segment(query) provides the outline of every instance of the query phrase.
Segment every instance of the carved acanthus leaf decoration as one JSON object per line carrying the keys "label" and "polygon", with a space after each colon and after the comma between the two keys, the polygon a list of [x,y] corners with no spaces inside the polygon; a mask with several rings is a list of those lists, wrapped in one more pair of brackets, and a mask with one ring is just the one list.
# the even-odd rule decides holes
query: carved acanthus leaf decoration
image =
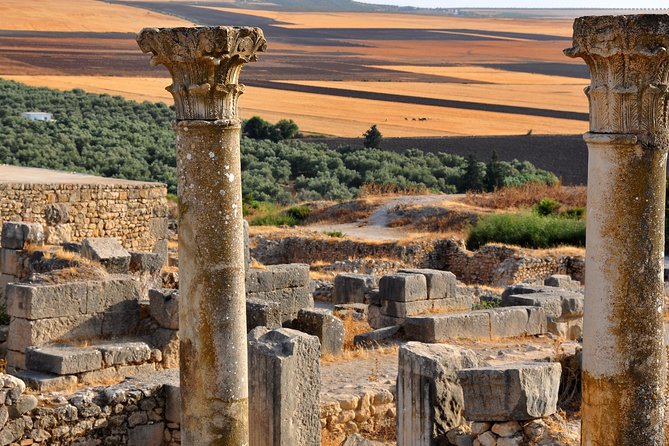
{"label": "carved acanthus leaf decoration", "polygon": [[632,15],[628,16],[594,16],[577,18],[574,24],[573,46],[564,52],[568,57],[582,57],[590,69],[591,85],[585,89],[590,102],[590,127],[592,132],[603,133],[627,133],[638,134],[643,139],[653,139],[652,134],[668,132],[669,122],[668,110],[669,72],[669,15]]}
{"label": "carved acanthus leaf decoration", "polygon": [[216,27],[200,27],[184,28],[145,28],[138,34],[137,41],[142,51],[153,54],[151,61],[154,65],[163,64],[170,72],[174,82],[166,88],[174,97],[178,120],[237,120],[237,101],[243,90],[243,86],[239,84],[239,74],[243,65],[257,60],[257,54],[265,50],[266,42],[262,30],[258,28]]}

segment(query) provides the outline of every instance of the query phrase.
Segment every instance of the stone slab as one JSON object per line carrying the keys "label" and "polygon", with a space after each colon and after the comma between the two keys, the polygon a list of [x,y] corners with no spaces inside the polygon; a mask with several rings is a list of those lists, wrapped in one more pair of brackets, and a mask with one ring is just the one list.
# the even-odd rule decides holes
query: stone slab
{"label": "stone slab", "polygon": [[44,233],[42,225],[37,223],[13,222],[5,222],[2,226],[0,237],[0,247],[11,249],[24,249],[25,246],[29,244],[36,245],[44,245]]}
{"label": "stone slab", "polygon": [[478,367],[477,355],[471,350],[449,345],[424,344],[416,342],[409,342],[400,347],[397,386],[397,446],[434,446],[448,443],[447,434],[450,430],[464,424],[463,411],[464,405],[463,392],[458,382],[458,371],[463,368]]}
{"label": "stone slab", "polygon": [[584,309],[584,296],[579,293],[575,293],[566,291],[560,292],[541,292],[528,294],[508,295],[502,300],[502,306],[506,307],[515,306],[536,306],[544,309],[547,316],[556,321],[565,321],[582,318]]}
{"label": "stone slab", "polygon": [[96,349],[88,347],[84,348],[67,346],[46,346],[42,347],[31,347],[26,350],[26,365],[28,369],[60,375],[68,375],[86,372],[102,368],[102,353]]}
{"label": "stone slab", "polygon": [[97,344],[92,346],[102,354],[104,365],[108,367],[116,365],[141,364],[151,360],[151,347],[144,342],[112,342],[103,344]]}
{"label": "stone slab", "polygon": [[131,257],[130,253],[126,250],[116,238],[105,238],[100,237],[96,238],[85,238],[82,243],[81,255],[85,258],[96,261],[103,265],[108,272],[113,273],[127,273],[129,269]]}
{"label": "stone slab", "polygon": [[5,248],[0,248],[0,274],[4,274],[19,277],[23,268],[22,263],[22,255],[23,251]]}
{"label": "stone slab", "polygon": [[6,289],[7,305],[7,312],[9,316],[32,320],[57,317],[80,316],[87,313],[87,283],[78,283],[67,283],[54,285],[40,284],[25,284],[17,283],[8,285]]}
{"label": "stone slab", "polygon": [[337,275],[334,280],[333,293],[333,303],[339,304],[365,303],[366,298],[366,294],[376,287],[377,281],[373,275],[363,274],[342,273]]}
{"label": "stone slab", "polygon": [[76,376],[70,375],[58,375],[50,373],[41,372],[30,370],[18,370],[13,373],[13,375],[24,381],[27,387],[39,392],[47,392],[65,389],[71,386],[76,385],[78,381]]}
{"label": "stone slab", "polygon": [[247,299],[256,299],[266,301],[276,302],[280,305],[281,319],[282,323],[290,321],[297,317],[297,312],[303,308],[313,308],[313,295],[311,289],[307,287],[297,287],[295,288],[288,288],[267,292],[247,293]]}
{"label": "stone slab", "polygon": [[582,286],[580,282],[572,279],[570,275],[562,275],[556,274],[548,277],[544,279],[544,285],[546,286],[555,287],[567,290],[576,291],[581,290]]}
{"label": "stone slab", "polygon": [[273,446],[282,445],[319,446],[321,442],[320,403],[320,384],[319,343],[317,338],[298,331],[283,328],[271,331],[260,326],[249,333],[249,416],[254,426],[250,431],[250,446]]}
{"label": "stone slab", "polygon": [[400,269],[397,273],[420,274],[426,276],[427,292],[428,299],[457,299],[457,278],[452,272],[432,269]]}
{"label": "stone slab", "polygon": [[179,326],[179,291],[172,289],[149,289],[150,311],[151,317],[156,320],[161,327],[174,330],[178,330]]}
{"label": "stone slab", "polygon": [[310,281],[309,274],[309,265],[305,264],[283,264],[279,265],[273,265],[267,266],[263,269],[252,268],[247,271],[246,285],[246,289],[248,293],[270,292],[287,288],[308,287]]}
{"label": "stone slab", "polygon": [[404,327],[406,338],[410,340],[430,343],[441,342],[457,339],[490,339],[490,331],[489,324],[490,318],[488,313],[484,311],[482,312],[456,313],[438,315],[410,317],[405,319]]}
{"label": "stone slab", "polygon": [[403,333],[403,328],[398,325],[379,329],[366,333],[354,336],[354,345],[364,347],[373,347],[386,340],[399,336]]}
{"label": "stone slab", "polygon": [[246,305],[247,331],[250,331],[256,327],[263,326],[271,330],[272,329],[281,328],[281,312],[280,305],[276,302],[260,300],[259,299],[247,298]]}
{"label": "stone slab", "polygon": [[153,275],[158,274],[162,268],[165,259],[161,253],[153,252],[130,252],[130,256],[129,271],[136,273],[147,273]]}
{"label": "stone slab", "polygon": [[401,302],[411,302],[427,299],[427,282],[424,274],[395,274],[382,277],[379,282],[379,290],[381,301],[386,300]]}
{"label": "stone slab", "polygon": [[465,418],[470,421],[508,421],[515,420],[520,421],[541,418],[554,414],[557,410],[557,405],[561,372],[561,367],[559,363],[535,362],[531,363],[508,364],[500,366],[462,369],[458,373],[459,380],[463,390],[465,405]]}
{"label": "stone slab", "polygon": [[321,354],[326,354],[337,355],[342,353],[343,349],[345,332],[343,322],[332,314],[329,310],[313,308],[315,309],[302,309],[298,312],[298,316],[293,326],[300,331],[318,337],[320,342]]}
{"label": "stone slab", "polygon": [[57,342],[65,342],[86,339],[94,339],[102,337],[103,315],[86,315],[33,320],[29,320],[15,317],[11,318],[7,344],[9,349],[20,352],[24,351],[31,346],[40,346]]}

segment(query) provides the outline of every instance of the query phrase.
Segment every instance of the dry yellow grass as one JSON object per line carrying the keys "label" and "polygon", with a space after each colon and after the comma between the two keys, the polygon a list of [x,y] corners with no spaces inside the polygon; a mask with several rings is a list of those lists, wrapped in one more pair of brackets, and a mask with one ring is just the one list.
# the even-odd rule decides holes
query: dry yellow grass
{"label": "dry yellow grass", "polygon": [[7,30],[30,30],[68,32],[75,31],[102,32],[138,32],[142,27],[159,26],[189,26],[193,23],[178,18],[124,5],[116,5],[101,1],[91,0],[61,0],[50,2],[42,0],[1,0],[0,5],[0,29]]}
{"label": "dry yellow grass", "polygon": [[408,29],[442,29],[477,30],[472,32],[488,36],[485,31],[522,33],[533,34],[548,34],[557,36],[568,37],[572,36],[572,21],[568,19],[520,19],[472,18],[413,14],[391,13],[330,12],[323,13],[307,12],[272,11],[218,7],[207,7],[212,9],[264,17],[283,22],[280,26],[288,28],[385,28]]}
{"label": "dry yellow grass", "polygon": [[[484,82],[503,85],[577,85],[582,87],[588,81],[571,77],[546,75],[534,73],[515,72],[492,68],[477,66],[423,66],[401,65],[385,66],[371,65],[370,68],[386,69],[391,68],[398,71],[462,79],[464,82],[469,81]],[[582,88],[580,92],[582,95]]]}
{"label": "dry yellow grass", "polygon": [[[345,81],[341,82],[323,81],[285,81],[294,84],[321,87],[328,87],[349,90],[401,95],[480,103],[505,105],[587,113],[588,109],[587,99],[583,92],[583,88],[588,82],[576,80],[569,84],[525,84],[505,83],[499,78],[508,73],[498,69],[498,82],[504,85],[448,83],[439,84],[423,82],[375,82]],[[405,117],[411,118],[417,116],[413,114]]]}
{"label": "dry yellow grass", "polygon": [[[571,134],[587,132],[587,123],[579,121],[440,107],[397,103],[276,90],[265,88],[248,87],[240,102],[242,116],[247,118],[257,114],[270,121],[286,118],[294,119],[303,131],[349,137],[361,136],[375,122],[385,136],[505,135],[524,134],[531,129],[536,134]],[[171,82],[166,78],[129,78],[97,76],[26,76],[8,75],[3,77],[35,86],[44,86],[64,90],[79,88],[92,92],[118,95],[134,100],[173,103],[171,95],[163,88]],[[369,83],[371,91],[401,91],[404,87],[395,83]],[[436,97],[440,96],[440,90],[454,88],[449,84],[426,84],[421,87],[427,95],[430,88]],[[489,89],[490,101],[494,101],[501,88]],[[431,117],[426,121],[411,121],[413,117]],[[346,82],[344,88],[354,87],[356,83]],[[367,83],[361,83],[358,88],[362,89]],[[553,98],[554,103],[560,98]]]}

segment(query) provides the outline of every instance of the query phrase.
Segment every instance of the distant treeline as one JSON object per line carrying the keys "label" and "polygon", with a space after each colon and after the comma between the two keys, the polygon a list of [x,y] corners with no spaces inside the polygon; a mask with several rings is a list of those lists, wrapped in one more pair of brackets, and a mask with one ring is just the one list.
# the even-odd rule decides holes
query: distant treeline
{"label": "distant treeline", "polygon": [[[121,97],[86,93],[78,89],[67,92],[26,86],[15,82],[0,80],[0,163],[82,172],[111,177],[164,182],[172,193],[176,193],[175,139],[171,124],[175,117],[173,108],[157,103],[127,101]],[[462,192],[473,189],[485,190],[504,185],[516,185],[531,181],[551,183],[558,181],[554,175],[522,161],[502,162],[494,157],[484,164],[471,156],[467,158],[447,153],[425,153],[417,148],[398,153],[381,150],[341,147],[336,152],[321,144],[282,139],[272,132],[273,141],[241,138],[244,199],[282,203],[318,199],[345,199],[353,197],[366,185],[389,186],[396,190],[421,189],[444,192]],[[22,118],[20,114],[27,111],[44,111],[54,114],[54,121],[36,122]],[[297,127],[287,126],[293,121],[282,121],[271,128],[286,130],[281,134],[288,136],[299,133]],[[256,118],[253,128],[266,128]]]}

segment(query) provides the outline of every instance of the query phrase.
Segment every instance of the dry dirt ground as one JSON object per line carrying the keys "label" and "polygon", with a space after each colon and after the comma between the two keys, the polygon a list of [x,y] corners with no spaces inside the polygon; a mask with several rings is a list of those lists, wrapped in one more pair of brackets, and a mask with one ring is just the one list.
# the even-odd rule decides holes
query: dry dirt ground
{"label": "dry dirt ground", "polygon": [[486,19],[374,13],[295,13],[229,8],[229,2],[198,4],[194,2],[65,0],[47,9],[41,0],[6,0],[0,6],[0,76],[31,84],[66,89],[76,88],[126,96],[130,99],[172,102],[164,87],[170,82],[163,67],[152,68],[134,43],[135,32],[146,26],[210,25],[221,24],[262,26],[269,41],[268,50],[257,63],[248,66],[242,76],[248,90],[241,101],[243,116],[259,115],[273,121],[283,118],[294,118],[305,132],[342,136],[359,136],[374,122],[385,136],[479,135],[541,133],[583,133],[587,124],[587,101],[581,90],[587,83],[587,68],[579,61],[568,60],[561,51],[570,45],[571,21],[562,19]]}

